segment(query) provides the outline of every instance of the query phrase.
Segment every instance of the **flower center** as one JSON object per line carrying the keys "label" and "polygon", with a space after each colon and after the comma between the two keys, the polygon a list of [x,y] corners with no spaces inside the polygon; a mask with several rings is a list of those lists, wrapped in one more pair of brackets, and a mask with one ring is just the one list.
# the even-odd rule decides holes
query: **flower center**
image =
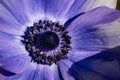
{"label": "flower center", "polygon": [[23,37],[22,43],[25,45],[25,49],[29,52],[29,56],[31,57],[31,61],[33,61],[39,64],[45,64],[50,65],[59,61],[62,59],[66,59],[67,57],[67,53],[68,55],[69,50],[71,50],[70,41],[71,37],[68,34],[68,33],[63,26],[58,23],[60,22],[44,21],[40,20],[38,23],[34,23],[34,25],[32,26],[28,26],[22,37]]}
{"label": "flower center", "polygon": [[51,31],[45,31],[47,32],[40,33],[37,35],[36,40],[36,45],[40,50],[44,51],[48,51],[53,50],[58,47],[59,43],[59,38],[57,34]]}

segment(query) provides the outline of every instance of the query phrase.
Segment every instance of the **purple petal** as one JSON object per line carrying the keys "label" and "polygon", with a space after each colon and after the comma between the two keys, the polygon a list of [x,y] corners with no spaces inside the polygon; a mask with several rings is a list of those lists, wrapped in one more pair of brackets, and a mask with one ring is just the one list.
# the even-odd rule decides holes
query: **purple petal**
{"label": "purple petal", "polygon": [[30,64],[27,69],[23,72],[19,74],[14,75],[16,76],[12,76],[11,75],[10,80],[17,80],[15,79],[22,80],[37,80],[38,78],[41,79],[41,71],[43,67],[39,68],[37,64],[33,63],[30,63]]}
{"label": "purple petal", "polygon": [[107,52],[106,50],[105,52],[103,52],[94,56],[87,58],[83,60],[77,62],[73,64],[69,70],[69,73],[78,80],[82,78],[84,80],[90,80],[88,79],[93,80],[119,80],[120,78],[120,70],[119,66],[120,66],[118,61],[119,59],[117,61],[117,57],[115,57],[115,55],[119,55],[120,54],[115,54],[115,52],[113,53],[112,51],[112,55],[110,51]]}
{"label": "purple petal", "polygon": [[68,59],[73,62],[76,62],[82,60],[86,58],[94,55],[99,53],[99,51],[75,51],[77,50],[73,51],[74,50],[70,51],[68,55]]}
{"label": "purple petal", "polygon": [[66,17],[70,19],[71,18],[76,15],[80,13],[86,12],[95,8],[102,6],[106,6],[112,8],[114,8],[115,10],[116,6],[117,0],[108,0],[110,1],[104,0],[98,0],[100,1],[96,0],[74,0],[74,2],[71,6],[69,10],[65,16]]}
{"label": "purple petal", "polygon": [[51,0],[45,0],[45,9],[44,7],[45,11],[46,17],[47,18],[51,20],[52,19],[54,21],[59,21],[59,20],[64,22],[64,17],[67,12],[68,12],[71,7],[71,6],[74,2],[74,0],[68,1],[70,0],[55,0],[49,1]]}
{"label": "purple petal", "polygon": [[[63,21],[64,21],[64,16],[70,8],[72,4],[74,1],[75,0],[68,1],[70,0],[58,0],[60,1],[56,0],[51,0],[53,1],[47,0],[33,0],[35,1],[31,0],[27,0],[23,1],[25,6],[27,9],[27,10],[30,14],[30,16],[34,23],[35,22],[36,22],[41,19],[44,20],[45,20],[60,21],[58,20]],[[62,20],[61,18],[62,16]]]}
{"label": "purple petal", "polygon": [[44,10],[45,6],[45,5],[44,1],[46,0],[23,0],[24,2],[25,7],[27,8],[27,13],[28,11],[33,22],[36,22],[40,20],[41,18],[42,20],[45,19],[45,8]]}
{"label": "purple petal", "polygon": [[64,80],[73,80],[75,79],[71,76],[70,75],[68,72],[70,67],[71,67],[73,63],[68,60],[62,60],[64,61],[60,61],[58,64],[58,66],[60,70],[60,72]]}
{"label": "purple petal", "polygon": [[15,19],[17,19],[18,22],[22,24],[25,24],[31,21],[30,16],[28,12],[24,3],[24,0],[18,1],[20,0],[9,0],[11,1],[7,0],[1,0],[0,3],[13,15]]}
{"label": "purple petal", "polygon": [[20,73],[26,70],[30,63],[30,59],[31,60],[29,56],[24,54],[20,54],[22,55],[13,56],[8,58],[6,58],[3,60],[1,61],[5,64],[3,64],[0,66],[1,68],[11,72],[18,73]]}
{"label": "purple petal", "polygon": [[0,31],[0,64],[2,59],[3,60],[6,58],[18,55],[19,54],[28,54],[24,47],[23,43],[22,45],[20,38],[19,40],[19,36],[16,36],[5,33],[1,33]]}
{"label": "purple petal", "polygon": [[0,67],[0,73],[5,76],[9,77],[10,76],[16,75],[16,73],[6,70]]}
{"label": "purple petal", "polygon": [[54,76],[52,72],[53,71],[51,71],[49,66],[45,66],[42,71],[43,75],[42,76],[43,80],[54,80]]}
{"label": "purple petal", "polygon": [[89,12],[82,15],[72,22],[67,29],[69,31],[69,35],[73,38],[71,39],[72,43],[71,45],[73,50],[76,51],[101,51],[106,49],[115,47],[120,45],[120,25],[119,27],[120,23],[120,12],[112,9],[110,9],[106,7],[99,7],[101,8],[97,8]]}
{"label": "purple petal", "polygon": [[[16,36],[5,33],[1,33],[0,31],[0,67],[2,71],[6,72],[8,73],[4,75],[6,75],[10,73],[11,75],[12,71],[14,73],[18,73],[24,70],[25,68],[24,66],[28,67],[26,66],[30,63],[30,59],[26,57],[30,57],[28,55],[28,53],[25,49],[23,45],[21,43],[18,37]],[[26,55],[28,56],[25,56]]]}
{"label": "purple petal", "polygon": [[19,35],[21,32],[23,26],[20,24],[19,23],[9,11],[0,3],[0,31],[8,33],[13,34]]}
{"label": "purple petal", "polygon": [[65,22],[67,20],[71,18],[79,13],[84,12],[90,10],[99,6],[104,6],[115,7],[116,5],[116,0],[108,0],[110,1],[103,0],[99,1],[95,0],[88,1],[90,0],[70,0],[72,1],[66,0],[59,0],[61,1],[55,0],[51,0],[53,1],[47,0],[33,0],[35,1],[31,0],[20,0],[22,1],[16,0],[11,0],[9,1],[5,0],[1,0],[0,3],[3,4],[3,5],[18,21],[19,22],[23,24],[28,23],[30,23],[38,20],[39,19],[46,19],[61,21]]}
{"label": "purple petal", "polygon": [[50,67],[50,71],[51,70],[54,77],[54,80],[60,80],[60,74],[59,76],[58,66],[56,64],[52,64]]}
{"label": "purple petal", "polygon": [[117,0],[108,0],[110,1],[102,0],[101,1],[95,0],[70,0],[72,1],[66,0],[61,0],[57,1],[59,0],[55,0],[49,1],[51,0],[45,0],[44,6],[45,14],[46,18],[52,20],[50,19],[57,21],[55,20],[59,20],[63,23],[67,20],[80,13],[85,12],[97,7],[102,6],[114,7],[115,9],[116,5]]}
{"label": "purple petal", "polygon": [[0,80],[8,80],[8,77],[4,76],[5,75],[0,74]]}
{"label": "purple petal", "polygon": [[43,80],[58,80],[60,79],[56,77],[58,76],[54,76],[58,73],[55,74],[55,67],[58,67],[55,65],[48,66],[46,65],[38,65],[35,63],[30,63],[29,67],[25,70],[27,71],[24,71],[24,72],[11,77],[10,80],[17,80],[15,79],[24,80],[40,80],[38,79]]}

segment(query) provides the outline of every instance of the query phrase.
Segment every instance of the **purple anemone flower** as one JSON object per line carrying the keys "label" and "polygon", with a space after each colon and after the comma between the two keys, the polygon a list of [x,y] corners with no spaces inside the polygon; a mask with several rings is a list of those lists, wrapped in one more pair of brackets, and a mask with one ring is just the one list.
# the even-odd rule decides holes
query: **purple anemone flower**
{"label": "purple anemone flower", "polygon": [[119,53],[118,49],[120,44],[120,11],[114,10],[116,2],[116,0],[76,0],[0,0],[0,80],[118,80],[120,79],[119,56],[114,55],[115,53]]}

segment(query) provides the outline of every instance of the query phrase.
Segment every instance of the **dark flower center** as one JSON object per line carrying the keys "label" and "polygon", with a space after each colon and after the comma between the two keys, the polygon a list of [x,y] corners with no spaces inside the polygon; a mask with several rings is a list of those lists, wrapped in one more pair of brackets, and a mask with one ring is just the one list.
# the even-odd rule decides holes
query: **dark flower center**
{"label": "dark flower center", "polygon": [[59,38],[57,34],[51,31],[45,31],[47,32],[40,33],[37,35],[36,40],[36,45],[40,50],[45,51],[49,51],[54,49],[57,48],[58,44],[59,46]]}
{"label": "dark flower center", "polygon": [[58,23],[60,22],[44,21],[40,20],[38,23],[34,23],[34,25],[32,26],[28,26],[25,32],[24,33],[22,42],[25,46],[25,48],[29,53],[30,58],[31,56],[31,61],[33,61],[39,64],[46,64],[50,65],[59,61],[62,59],[66,59],[68,53],[71,48],[70,43],[71,43],[70,41],[71,37],[68,34],[68,33],[63,26]]}

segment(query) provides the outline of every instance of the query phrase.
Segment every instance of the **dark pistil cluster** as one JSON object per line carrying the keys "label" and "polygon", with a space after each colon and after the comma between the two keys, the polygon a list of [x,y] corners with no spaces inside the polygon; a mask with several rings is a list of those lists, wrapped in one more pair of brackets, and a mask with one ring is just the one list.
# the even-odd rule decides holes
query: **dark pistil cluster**
{"label": "dark pistil cluster", "polygon": [[[23,36],[22,35],[23,39],[22,41],[24,45],[25,43],[25,47],[28,52],[29,52],[29,56],[31,57],[31,61],[37,62],[39,64],[45,64],[50,65],[59,61],[62,59],[66,59],[68,53],[71,48],[70,43],[71,43],[70,41],[71,37],[68,34],[68,33],[63,26],[58,23],[60,22],[44,21],[40,20],[38,23],[34,23],[34,25],[29,27],[28,26]],[[44,41],[46,41],[47,37],[43,37],[43,35],[48,35],[49,33],[49,37],[53,37],[52,38],[48,40],[51,40],[50,44],[50,46],[49,43],[45,44]],[[51,44],[55,39],[56,44],[54,45]],[[57,36],[59,37],[54,37]],[[53,39],[53,41],[52,40]]]}

